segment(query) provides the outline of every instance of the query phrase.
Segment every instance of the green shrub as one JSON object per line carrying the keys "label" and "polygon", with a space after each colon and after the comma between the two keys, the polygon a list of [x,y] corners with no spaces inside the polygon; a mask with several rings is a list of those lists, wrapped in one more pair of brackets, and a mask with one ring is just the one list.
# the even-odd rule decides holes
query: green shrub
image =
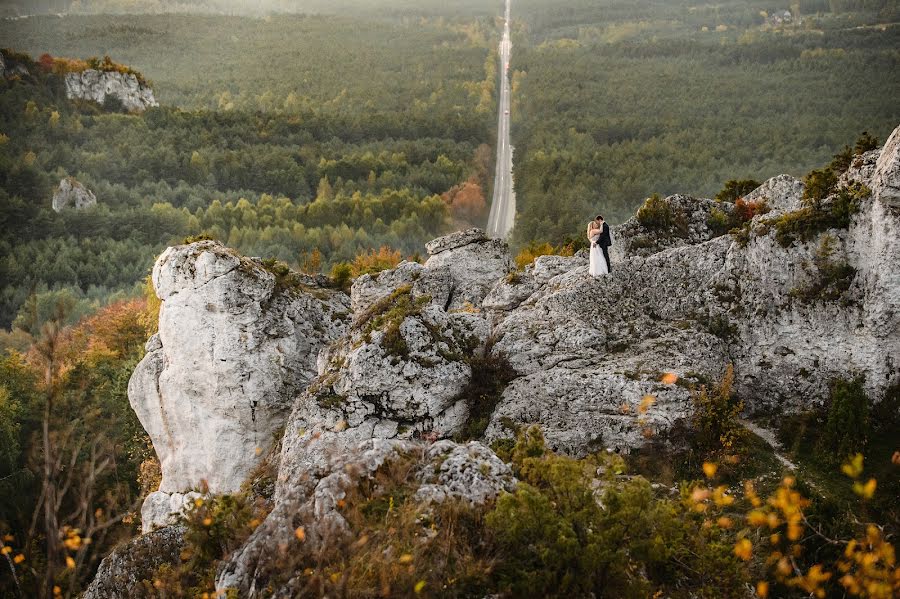
{"label": "green shrub", "polygon": [[337,288],[349,291],[349,289],[352,284],[352,275],[353,271],[351,263],[346,262],[340,262],[333,265],[330,274],[332,280],[332,284]]}
{"label": "green shrub", "polygon": [[646,199],[642,206],[638,209],[636,217],[639,223],[647,229],[658,230],[667,230],[675,224],[675,215],[667,202],[658,194],[654,194]]}
{"label": "green shrub", "polygon": [[835,238],[830,235],[824,235],[813,261],[815,270],[812,281],[807,285],[792,289],[790,295],[805,302],[826,301],[834,301],[843,298],[846,292],[850,287],[857,271],[845,261],[839,261],[833,260]]}
{"label": "green shrub", "polygon": [[863,185],[854,183],[839,190],[826,210],[818,203],[810,205],[795,211],[789,212],[767,222],[768,225],[774,225],[776,232],[776,240],[784,247],[788,247],[796,240],[809,241],[822,232],[832,228],[848,228],[853,217],[859,210],[863,201],[871,195],[871,191]]}
{"label": "green shrub", "polygon": [[692,448],[702,460],[716,459],[739,450],[739,446],[746,436],[746,431],[738,421],[744,405],[732,396],[733,367],[729,365],[721,382],[710,390],[705,384],[692,392],[691,440]]}
{"label": "green shrub", "polygon": [[[648,597],[658,590],[662,596],[743,597],[744,576],[723,531],[715,527],[701,528],[702,516],[685,508],[682,503],[655,498],[649,482],[638,476],[623,481],[624,463],[617,455],[578,460],[548,451],[538,428],[521,431],[512,454],[512,467],[520,482],[514,493],[502,495],[484,520],[497,558],[494,573],[496,590],[509,597]],[[601,492],[597,495],[594,480],[602,472]]]}
{"label": "green shrub", "polygon": [[179,521],[184,527],[184,548],[181,553],[181,561],[178,565],[163,564],[157,571],[153,581],[142,581],[144,594],[134,588],[135,596],[199,597],[208,593],[211,597],[215,592],[214,581],[218,564],[245,541],[266,516],[270,506],[263,498],[252,499],[246,494],[208,496],[194,500]]}
{"label": "green shrub", "polygon": [[863,131],[859,138],[856,141],[854,147],[854,153],[857,155],[880,148],[879,147],[879,140],[874,136],[870,135],[867,131]]}
{"label": "green shrub", "polygon": [[214,237],[208,233],[203,232],[198,234],[185,237],[182,241],[182,244],[185,245],[201,241],[217,241]]}
{"label": "green shrub", "polygon": [[864,453],[867,445],[869,429],[869,404],[863,384],[862,377],[851,380],[838,379],[832,382],[827,417],[823,433],[819,445],[821,452],[835,464],[839,464],[855,453]]}
{"label": "green shrub", "polygon": [[719,201],[735,202],[738,198],[742,198],[743,196],[759,187],[761,183],[752,179],[746,179],[742,180],[731,180],[727,181],[724,188],[716,194],[715,199]]}
{"label": "green shrub", "polygon": [[471,369],[472,374],[469,382],[459,396],[465,400],[468,410],[468,417],[463,429],[458,436],[459,441],[481,438],[489,424],[490,418],[506,386],[518,375],[503,354],[491,353],[489,347],[482,356],[475,356],[466,360]]}
{"label": "green shrub", "polygon": [[813,170],[804,177],[804,183],[805,187],[802,198],[804,203],[808,206],[816,207],[828,196],[835,191],[837,184],[837,176],[832,169],[827,167],[820,170]]}

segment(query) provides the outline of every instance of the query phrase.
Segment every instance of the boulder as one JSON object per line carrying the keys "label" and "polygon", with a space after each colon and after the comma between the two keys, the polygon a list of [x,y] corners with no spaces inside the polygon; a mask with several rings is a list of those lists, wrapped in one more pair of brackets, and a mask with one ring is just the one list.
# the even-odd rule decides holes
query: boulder
{"label": "boulder", "polygon": [[[103,559],[93,580],[83,595],[83,599],[128,599],[132,597],[149,595],[156,570],[161,566],[166,564],[174,566],[180,563],[180,556],[184,543],[184,529],[176,526],[168,526],[133,539],[115,549]],[[147,582],[150,588],[143,588],[143,581]]]}
{"label": "boulder", "polygon": [[802,207],[802,198],[804,187],[803,182],[785,173],[771,178],[745,196],[745,200],[754,202],[765,200],[769,208],[774,211],[793,211]]}
{"label": "boulder", "polygon": [[70,208],[80,210],[91,207],[97,204],[96,196],[73,177],[66,177],[61,180],[57,189],[52,198],[52,207],[54,211],[59,212],[66,208]]}

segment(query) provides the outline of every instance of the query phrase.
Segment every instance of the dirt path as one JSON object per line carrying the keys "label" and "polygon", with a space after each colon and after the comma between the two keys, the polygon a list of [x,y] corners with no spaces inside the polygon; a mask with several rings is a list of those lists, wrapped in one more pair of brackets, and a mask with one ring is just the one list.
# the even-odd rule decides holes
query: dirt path
{"label": "dirt path", "polygon": [[782,446],[778,441],[775,432],[770,429],[765,428],[747,420],[743,419],[739,421],[742,426],[765,441],[774,451],[776,457],[783,465],[791,470],[796,470],[798,467],[781,453]]}

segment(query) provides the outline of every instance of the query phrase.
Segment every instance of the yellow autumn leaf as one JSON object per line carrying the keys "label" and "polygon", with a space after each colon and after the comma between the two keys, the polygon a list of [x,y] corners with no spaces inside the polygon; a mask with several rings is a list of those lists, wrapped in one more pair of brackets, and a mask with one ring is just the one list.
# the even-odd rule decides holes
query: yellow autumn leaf
{"label": "yellow autumn leaf", "polygon": [[704,473],[707,478],[712,478],[715,476],[718,467],[717,464],[709,462],[704,462],[702,468]]}
{"label": "yellow autumn leaf", "polygon": [[676,383],[678,379],[678,375],[672,372],[668,372],[663,374],[660,380],[664,384],[670,385]]}
{"label": "yellow autumn leaf", "polygon": [[15,564],[19,564],[25,561],[25,556],[22,554],[17,554],[13,559],[13,560]]}
{"label": "yellow autumn leaf", "polygon": [[752,551],[753,545],[749,539],[743,538],[736,543],[734,549],[734,554],[740,559],[744,561],[750,560],[752,556]]}
{"label": "yellow autumn leaf", "polygon": [[212,518],[208,517],[205,517],[202,522],[204,526],[211,526],[213,522]]}
{"label": "yellow autumn leaf", "polygon": [[646,413],[655,402],[656,398],[651,395],[645,395],[642,399],[638,409],[641,414]]}
{"label": "yellow autumn leaf", "polygon": [[759,581],[756,586],[756,592],[758,596],[762,599],[766,599],[768,597],[769,589],[769,584],[765,581]]}
{"label": "yellow autumn leaf", "polygon": [[866,483],[854,482],[853,489],[855,493],[865,499],[871,499],[875,492],[877,485],[876,479],[870,478]]}
{"label": "yellow autumn leaf", "polygon": [[842,465],[841,469],[844,474],[851,478],[857,478],[862,474],[864,458],[861,453],[857,453],[850,458],[847,462]]}
{"label": "yellow autumn leaf", "polygon": [[74,569],[76,565],[75,560],[69,556],[68,557],[67,555],[65,559],[67,568],[72,569]]}
{"label": "yellow autumn leaf", "polygon": [[427,583],[423,580],[421,580],[416,583],[414,587],[414,591],[416,594],[420,594],[424,589]]}
{"label": "yellow autumn leaf", "polygon": [[306,536],[304,527],[301,526],[295,529],[295,536],[300,542],[304,541]]}
{"label": "yellow autumn leaf", "polygon": [[398,562],[398,563],[403,564],[407,564],[412,563],[414,557],[410,554],[404,554],[399,557]]}
{"label": "yellow autumn leaf", "polygon": [[0,551],[3,555],[6,555],[12,552],[12,547],[8,546],[4,546]]}

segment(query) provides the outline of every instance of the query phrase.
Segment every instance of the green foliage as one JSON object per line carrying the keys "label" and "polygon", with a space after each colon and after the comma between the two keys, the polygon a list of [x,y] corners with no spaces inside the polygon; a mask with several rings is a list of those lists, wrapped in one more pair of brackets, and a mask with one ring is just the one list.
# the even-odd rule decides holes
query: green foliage
{"label": "green foliage", "polygon": [[808,205],[798,210],[786,213],[767,223],[774,226],[776,231],[776,239],[784,248],[789,246],[796,240],[807,242],[830,228],[848,228],[852,218],[859,210],[863,201],[869,197],[871,192],[863,185],[855,183],[840,189],[827,207],[823,207],[820,203]]}
{"label": "green foliage", "polygon": [[868,434],[870,429],[869,414],[869,402],[863,384],[863,378],[848,380],[838,379],[832,382],[826,422],[820,442],[820,450],[837,466],[854,453],[864,453],[867,448]]}
{"label": "green foliage", "polygon": [[[32,290],[69,288],[102,300],[117,292],[131,293],[164,246],[204,232],[247,255],[272,256],[291,263],[319,249],[323,268],[385,245],[409,255],[451,227],[449,208],[439,195],[471,178],[484,188],[486,172],[478,151],[490,138],[491,115],[471,115],[481,98],[470,97],[471,84],[482,84],[488,41],[475,42],[485,24],[389,24],[375,20],[291,17],[269,24],[257,19],[206,18],[194,15],[177,21],[145,16],[36,19],[25,28],[43,40],[39,48],[72,56],[94,54],[98,37],[107,39],[110,54],[145,64],[178,64],[154,81],[156,95],[164,105],[137,115],[111,114],[88,104],[67,102],[59,75],[36,66],[33,77],[0,87],[0,251],[5,259],[0,262],[0,326],[8,327]],[[98,196],[100,205],[88,211],[51,211],[49,198],[61,177],[74,175]],[[234,44],[235,60],[216,78],[215,69],[225,64],[220,54],[171,50],[173,44],[200,44],[222,39],[218,27],[268,49],[252,53],[242,44]],[[270,68],[287,41],[305,48],[287,51],[292,70]],[[25,44],[21,27],[8,32],[0,21],[6,42]],[[338,44],[340,51],[324,51],[344,35],[361,45]],[[315,190],[322,179],[329,180],[330,193],[318,199]],[[133,55],[134,34],[144,41],[140,56]],[[356,64],[366,77],[349,77],[350,62]],[[388,72],[373,73],[374,54]],[[51,48],[58,34],[73,43]],[[402,74],[420,70],[429,76],[411,78]],[[255,64],[253,57],[268,56],[266,65]],[[183,111],[171,106],[173,102],[196,110]],[[409,53],[388,40],[402,40]]]}
{"label": "green foliage", "polygon": [[[696,534],[698,518],[683,510],[682,505],[654,497],[649,483],[640,476],[623,481],[617,477],[625,467],[618,457],[581,461],[547,452],[537,428],[520,432],[511,463],[520,482],[515,492],[501,496],[485,520],[488,530],[495,538],[498,554],[495,576],[500,591],[519,597],[574,596],[621,597],[648,597],[658,590],[670,596],[742,597],[743,574],[719,530]],[[600,496],[596,497],[592,483],[598,468],[604,473]]]}
{"label": "green foliage", "polygon": [[[804,25],[779,31],[765,30],[759,11],[788,6],[755,6],[739,0],[703,4],[644,0],[564,0],[552,3],[524,0],[515,5],[514,12],[525,24],[514,33],[513,72],[513,131],[516,154],[514,169],[518,215],[514,238],[520,245],[532,240],[553,242],[582,229],[588,218],[600,211],[612,224],[627,219],[652,192],[713,197],[727,178],[764,180],[780,172],[800,175],[831,159],[831,154],[864,128],[883,138],[897,125],[894,95],[888,90],[899,81],[895,49],[900,43],[900,28],[854,30],[850,23],[870,25],[880,22],[876,10],[830,12],[836,2],[821,2],[809,10],[801,8]],[[847,72],[888,83],[879,89],[845,85]]]}
{"label": "green foliage", "polygon": [[854,154],[859,155],[879,148],[879,142],[877,137],[870,135],[866,130],[862,133],[855,143],[854,148]]}
{"label": "green foliage", "polygon": [[732,396],[733,368],[730,364],[721,382],[713,388],[702,385],[692,392],[691,443],[694,450],[701,460],[716,459],[724,455],[737,451],[746,434],[743,428],[738,421],[744,404]]}
{"label": "green foliage", "polygon": [[792,289],[789,295],[808,303],[818,301],[832,301],[841,300],[849,289],[856,274],[856,270],[845,261],[831,259],[835,252],[835,238],[830,235],[824,235],[813,259],[814,272],[812,273],[813,279],[809,284]]}
{"label": "green foliage", "polygon": [[667,230],[675,223],[675,218],[672,210],[668,203],[656,193],[647,198],[637,212],[636,217],[639,223],[647,229],[656,230]]}
{"label": "green foliage", "polygon": [[141,581],[141,590],[133,589],[139,596],[154,597],[160,593],[170,597],[197,597],[207,594],[216,594],[214,581],[218,564],[245,541],[268,513],[269,506],[264,499],[251,497],[248,493],[214,495],[205,495],[194,500],[180,518],[180,522],[184,527],[184,547],[180,555],[180,561],[174,565],[166,563],[159,567],[151,580]]}
{"label": "green foliage", "polygon": [[460,441],[474,439],[479,439],[483,436],[495,408],[500,399],[505,388],[517,375],[506,357],[501,354],[491,352],[488,346],[483,354],[470,357],[466,360],[472,372],[469,382],[460,394],[460,398],[464,399],[467,405],[468,415],[465,425],[458,436]]}
{"label": "green foliage", "polygon": [[185,245],[194,243],[202,241],[217,241],[212,235],[202,232],[197,234],[193,235],[186,236],[181,242],[181,244]]}
{"label": "green foliage", "polygon": [[837,184],[837,176],[832,169],[827,167],[820,170],[813,170],[806,175],[803,180],[805,187],[803,194],[803,202],[808,206],[817,207],[824,199],[835,191]]}
{"label": "green foliage", "polygon": [[353,269],[351,264],[347,262],[341,262],[333,265],[330,274],[332,280],[335,287],[348,291],[352,283],[352,279]]}
{"label": "green foliage", "polygon": [[759,187],[761,183],[753,179],[744,179],[740,180],[732,179],[727,181],[724,188],[716,194],[715,199],[718,201],[734,202],[748,193]]}

